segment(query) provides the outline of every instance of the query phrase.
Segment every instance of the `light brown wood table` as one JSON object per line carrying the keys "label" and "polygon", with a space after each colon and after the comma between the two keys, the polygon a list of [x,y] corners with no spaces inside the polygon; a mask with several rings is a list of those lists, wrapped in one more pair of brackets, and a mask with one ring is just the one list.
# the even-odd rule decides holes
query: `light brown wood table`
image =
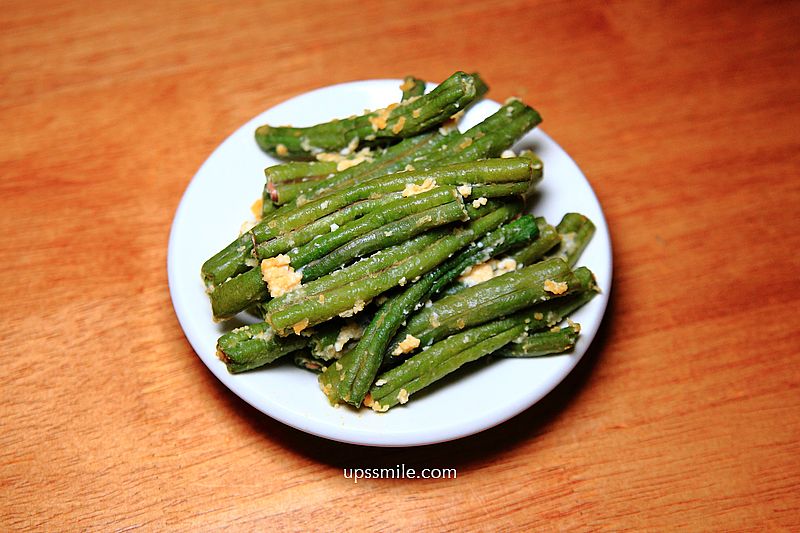
{"label": "light brown wood table", "polygon": [[[800,527],[800,339],[800,233],[796,227],[800,210],[800,5],[796,2],[364,2],[8,1],[0,8],[0,239],[2,343],[0,430],[0,529],[56,530],[181,529],[413,530],[604,529],[788,529]],[[351,80],[415,75],[438,82],[456,69],[481,72],[496,101],[516,94],[542,111],[545,129],[574,157],[594,185],[612,229],[615,269],[611,306],[595,345],[573,374],[546,399],[498,428],[452,443],[412,449],[373,449],[333,443],[292,430],[249,407],[219,383],[194,354],[175,318],[167,288],[166,255],[169,226],[182,193],[200,164],[227,135],[258,112],[315,87]],[[457,468],[457,480],[348,480],[343,468],[395,466]]]}

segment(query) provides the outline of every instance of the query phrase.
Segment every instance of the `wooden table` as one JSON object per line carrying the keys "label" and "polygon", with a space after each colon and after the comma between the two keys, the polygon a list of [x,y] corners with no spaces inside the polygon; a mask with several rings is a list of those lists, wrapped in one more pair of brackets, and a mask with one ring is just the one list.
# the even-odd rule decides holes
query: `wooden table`
{"label": "wooden table", "polygon": [[[127,2],[6,1],[0,11],[1,224],[3,359],[0,443],[0,527],[52,530],[273,529],[479,530],[540,529],[797,529],[800,525],[799,234],[795,226],[800,206],[800,3],[719,2],[575,4],[521,1],[372,3],[139,1]],[[498,101],[517,94],[543,111],[545,129],[578,161],[599,195],[612,229],[615,275],[611,305],[599,337],[576,371],[546,399],[501,427],[456,442],[414,449],[375,449],[333,443],[295,431],[251,409],[219,383],[196,357],[177,323],[166,284],[166,244],[172,217],[186,184],[215,146],[248,118],[296,93],[347,80],[415,75],[439,81],[456,69],[481,71]],[[457,468],[457,480],[352,480],[343,478],[343,468],[395,466]]]}

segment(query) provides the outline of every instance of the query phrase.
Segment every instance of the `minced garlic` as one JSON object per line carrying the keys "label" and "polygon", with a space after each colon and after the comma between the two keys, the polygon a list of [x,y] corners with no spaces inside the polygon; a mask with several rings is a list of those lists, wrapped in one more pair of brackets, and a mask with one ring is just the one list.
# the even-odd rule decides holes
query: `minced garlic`
{"label": "minced garlic", "polygon": [[487,204],[488,200],[484,197],[480,197],[480,198],[473,200],[472,205],[476,209],[482,206]]}
{"label": "minced garlic", "polygon": [[281,254],[271,258],[261,261],[261,268],[262,278],[268,287],[270,294],[273,298],[278,297],[300,286],[302,278],[302,273],[295,272],[290,265],[291,257]]}
{"label": "minced garlic", "polygon": [[400,86],[400,90],[404,92],[409,90],[413,88],[415,84],[413,79],[411,78],[406,78],[402,84]]}
{"label": "minced garlic", "polygon": [[457,187],[457,191],[463,196],[461,197],[468,197],[472,192],[472,186],[467,184],[465,184]]}
{"label": "minced garlic", "polygon": [[388,411],[389,407],[389,405],[382,406],[379,402],[376,401],[372,403],[371,407],[373,411],[378,412],[384,412]]}
{"label": "minced garlic", "polygon": [[400,404],[404,404],[408,402],[409,396],[408,392],[406,389],[402,388],[398,391],[397,398]]}
{"label": "minced garlic", "polygon": [[339,316],[344,318],[351,317],[363,310],[366,304],[363,300],[359,300],[355,302],[355,303],[353,308],[339,313]]}
{"label": "minced garlic", "polygon": [[388,109],[383,109],[376,111],[376,116],[370,116],[368,119],[372,126],[373,131],[381,130],[386,128],[387,124],[387,120],[391,111],[392,110]]}
{"label": "minced garlic", "polygon": [[259,198],[252,204],[250,208],[252,213],[258,221],[262,218],[263,208],[263,199]]}
{"label": "minced garlic", "polygon": [[494,277],[493,270],[490,264],[486,263],[481,263],[468,268],[458,279],[458,281],[469,287],[473,286],[491,279]]}
{"label": "minced garlic", "polygon": [[568,289],[568,284],[565,282],[557,282],[549,279],[545,280],[543,286],[544,290],[553,294],[558,295],[564,294]]}
{"label": "minced garlic", "polygon": [[308,327],[309,322],[310,321],[306,318],[293,325],[292,328],[295,334],[301,334],[299,333]]}
{"label": "minced garlic", "polygon": [[400,342],[394,350],[393,349],[392,355],[399,355],[403,354],[408,353],[419,347],[420,343],[420,339],[417,338],[410,334],[407,334],[404,340]]}
{"label": "minced garlic", "polygon": [[516,261],[512,258],[505,258],[501,260],[491,259],[485,263],[481,263],[467,269],[458,279],[458,281],[468,286],[472,286],[509,272],[515,271],[517,267]]}
{"label": "minced garlic", "polygon": [[277,155],[281,156],[285,156],[288,155],[288,150],[286,146],[282,144],[278,144],[275,150]]}
{"label": "minced garlic", "polygon": [[350,159],[346,159],[342,160],[337,163],[337,171],[341,172],[347,169],[358,165],[366,160],[366,158],[362,156],[360,156]]}
{"label": "minced garlic", "polygon": [[414,109],[412,112],[412,117],[415,118],[419,118],[419,117],[421,114],[421,109],[417,108],[419,109]]}
{"label": "minced garlic", "polygon": [[500,158],[512,158],[516,157],[516,153],[512,150],[508,149],[509,150],[504,150],[501,154]]}
{"label": "minced garlic", "polygon": [[436,187],[436,183],[434,179],[430,178],[426,178],[420,186],[414,183],[407,183],[402,193],[402,197],[407,197],[425,192],[431,190]]}
{"label": "minced garlic", "polygon": [[392,128],[392,132],[395,134],[399,134],[402,130],[404,126],[406,121],[406,117],[405,116],[401,116]]}
{"label": "minced garlic", "polygon": [[340,330],[334,344],[334,349],[336,353],[341,352],[347,342],[351,340],[357,340],[361,338],[363,334],[363,328],[353,321],[348,321]]}
{"label": "minced garlic", "polygon": [[515,271],[517,268],[517,262],[513,258],[507,257],[500,260],[495,261],[493,265],[493,269],[495,272],[495,277],[503,274],[509,272]]}
{"label": "minced garlic", "polygon": [[316,160],[322,162],[337,162],[341,161],[346,158],[339,153],[327,152],[323,152],[315,155]]}

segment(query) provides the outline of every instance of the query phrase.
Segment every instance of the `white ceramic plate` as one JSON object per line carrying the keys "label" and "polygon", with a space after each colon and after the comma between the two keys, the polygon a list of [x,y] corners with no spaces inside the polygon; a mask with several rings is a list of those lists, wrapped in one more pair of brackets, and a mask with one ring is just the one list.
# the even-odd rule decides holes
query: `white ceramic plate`
{"label": "white ceramic plate", "polygon": [[[470,435],[504,422],[540,400],[573,369],[595,336],[606,308],[611,281],[612,261],[609,233],[600,205],[587,180],[565,151],[538,128],[526,136],[516,147],[532,147],[544,162],[545,170],[539,197],[531,210],[554,224],[569,210],[584,213],[597,225],[597,232],[579,262],[592,269],[603,292],[571,317],[582,326],[582,334],[572,354],[532,359],[502,360],[478,366],[415,397],[407,404],[380,415],[367,409],[332,408],[318,388],[316,375],[294,367],[290,362],[278,363],[262,369],[231,376],[214,352],[217,338],[232,326],[212,322],[210,306],[200,276],[201,263],[235,238],[243,221],[250,218],[249,206],[261,195],[264,168],[277,162],[261,151],[253,140],[256,127],[265,123],[304,126],[385,106],[399,99],[399,80],[370,80],[330,86],[297,96],[251,119],[222,143],[203,164],[187,188],[174,217],[168,249],[168,278],[173,304],[185,334],[204,364],[232,391],[260,411],[299,430],[338,441],[375,446],[407,446],[437,443]],[[485,100],[472,107],[460,124],[461,129],[469,128],[496,110],[500,104]]]}

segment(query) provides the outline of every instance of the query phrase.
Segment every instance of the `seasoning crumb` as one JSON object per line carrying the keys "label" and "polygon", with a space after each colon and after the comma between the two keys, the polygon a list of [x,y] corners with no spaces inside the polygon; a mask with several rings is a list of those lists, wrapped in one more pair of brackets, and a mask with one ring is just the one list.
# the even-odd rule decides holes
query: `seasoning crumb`
{"label": "seasoning crumb", "polygon": [[404,404],[408,402],[409,396],[409,395],[406,389],[402,388],[398,391],[398,393],[397,398],[400,404]]}
{"label": "seasoning crumb", "polygon": [[469,287],[476,285],[493,278],[493,270],[490,264],[486,263],[479,263],[467,269],[457,280]]}
{"label": "seasoning crumb", "polygon": [[395,356],[403,354],[408,353],[419,347],[420,343],[420,339],[417,338],[410,334],[407,334],[404,340],[399,343],[392,353]]}
{"label": "seasoning crumb", "polygon": [[304,330],[308,326],[309,322],[310,321],[306,318],[297,323],[292,326],[292,328],[295,334],[300,334],[300,332]]}
{"label": "seasoning crumb", "polygon": [[353,308],[339,313],[339,316],[344,318],[351,317],[363,310],[366,304],[363,300],[357,300],[355,303]]}
{"label": "seasoning crumb", "polygon": [[565,282],[557,282],[549,279],[545,280],[543,286],[544,290],[553,294],[558,295],[564,294],[568,288],[568,284]]}
{"label": "seasoning crumb", "polygon": [[402,130],[404,126],[406,121],[406,117],[405,116],[401,116],[392,128],[392,132],[395,134],[399,134]]}
{"label": "seasoning crumb", "polygon": [[480,197],[480,198],[473,200],[472,205],[476,209],[482,206],[487,204],[488,200],[484,197]]}
{"label": "seasoning crumb", "polygon": [[376,111],[376,116],[370,116],[368,119],[372,126],[373,131],[382,130],[386,128],[389,115],[391,110],[387,108]]}
{"label": "seasoning crumb", "polygon": [[270,294],[273,298],[278,297],[296,288],[301,285],[302,273],[295,272],[290,265],[291,258],[288,255],[280,254],[272,258],[266,259],[261,262],[261,268],[262,278],[268,287]]}
{"label": "seasoning crumb", "polygon": [[407,197],[422,193],[433,189],[436,185],[436,181],[431,178],[426,178],[422,184],[418,185],[414,183],[407,183],[402,193],[402,197]]}
{"label": "seasoning crumb", "polygon": [[282,144],[278,144],[275,150],[277,155],[281,156],[285,156],[288,155],[288,150],[286,146]]}
{"label": "seasoning crumb", "polygon": [[263,206],[263,198],[258,198],[250,207],[251,211],[258,221],[262,218]]}
{"label": "seasoning crumb", "polygon": [[372,410],[376,412],[384,412],[388,411],[389,407],[389,405],[382,406],[379,402],[375,401],[371,406]]}
{"label": "seasoning crumb", "polygon": [[[357,340],[361,338],[363,334],[363,328],[354,321],[348,321],[340,330],[338,334],[333,346],[336,353],[341,352],[348,341],[353,340]],[[337,368],[337,370],[341,368]]]}

